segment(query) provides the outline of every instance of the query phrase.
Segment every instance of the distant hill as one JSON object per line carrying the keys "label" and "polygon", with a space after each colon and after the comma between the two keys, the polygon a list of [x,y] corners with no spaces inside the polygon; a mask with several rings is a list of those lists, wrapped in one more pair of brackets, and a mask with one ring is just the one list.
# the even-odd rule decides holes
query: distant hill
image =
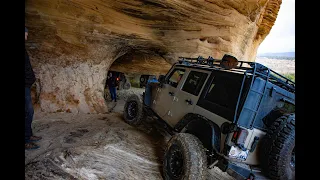
{"label": "distant hill", "polygon": [[261,53],[256,56],[259,57],[264,57],[272,59],[283,59],[294,60],[295,58],[295,52],[283,52],[279,53]]}

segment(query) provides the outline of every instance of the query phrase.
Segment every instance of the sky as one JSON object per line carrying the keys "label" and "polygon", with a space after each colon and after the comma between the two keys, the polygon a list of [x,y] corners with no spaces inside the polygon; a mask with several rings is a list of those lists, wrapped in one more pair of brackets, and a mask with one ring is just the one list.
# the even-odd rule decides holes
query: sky
{"label": "sky", "polygon": [[289,52],[295,52],[295,0],[282,0],[282,3],[280,7],[276,21],[270,32],[260,45],[258,49],[258,54],[265,53]]}

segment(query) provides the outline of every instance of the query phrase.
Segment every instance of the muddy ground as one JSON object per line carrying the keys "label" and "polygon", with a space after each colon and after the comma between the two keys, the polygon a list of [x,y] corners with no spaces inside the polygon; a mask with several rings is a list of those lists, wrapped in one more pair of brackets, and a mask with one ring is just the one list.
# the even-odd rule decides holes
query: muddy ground
{"label": "muddy ground", "polygon": [[[82,180],[119,179],[132,179],[143,180],[141,179],[155,180],[162,179],[162,159],[166,142],[171,138],[163,129],[155,124],[151,126],[145,126],[138,128],[133,127],[125,123],[122,116],[124,101],[120,100],[109,114],[80,114],[74,115],[70,113],[39,113],[35,116],[33,124],[34,134],[44,137],[38,144],[42,147],[36,150],[25,151],[25,179],[77,179]],[[232,177],[216,168],[209,170],[210,175],[210,179],[233,179]],[[112,107],[116,104],[112,103],[108,105]]]}

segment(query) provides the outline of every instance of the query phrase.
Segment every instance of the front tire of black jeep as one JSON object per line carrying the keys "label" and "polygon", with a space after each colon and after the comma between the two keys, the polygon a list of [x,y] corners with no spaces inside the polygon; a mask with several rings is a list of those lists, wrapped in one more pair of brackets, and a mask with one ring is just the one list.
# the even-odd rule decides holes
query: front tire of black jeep
{"label": "front tire of black jeep", "polygon": [[125,122],[133,126],[137,126],[141,124],[146,118],[145,111],[144,113],[143,107],[142,96],[141,99],[138,95],[134,94],[129,97],[128,98],[125,104],[123,113]]}
{"label": "front tire of black jeep", "polygon": [[164,179],[169,180],[176,179],[174,180],[187,179],[185,180],[206,179],[207,177],[207,158],[202,144],[200,140],[195,136],[191,134],[185,133],[180,133],[173,136],[168,143],[167,147],[165,152],[163,169],[164,173]]}
{"label": "front tire of black jeep", "polygon": [[276,179],[295,180],[295,114],[288,114],[282,116],[275,121],[268,130],[268,131],[265,137],[264,142],[261,148],[261,163],[262,167],[266,174],[272,179]]}

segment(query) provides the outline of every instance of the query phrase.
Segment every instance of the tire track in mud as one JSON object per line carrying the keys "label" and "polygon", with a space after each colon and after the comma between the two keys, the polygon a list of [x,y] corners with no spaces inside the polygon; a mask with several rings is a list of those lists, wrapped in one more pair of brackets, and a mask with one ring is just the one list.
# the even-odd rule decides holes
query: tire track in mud
{"label": "tire track in mud", "polygon": [[151,179],[162,179],[159,170],[160,164],[156,162],[140,156],[128,151],[128,149],[124,149],[120,146],[114,145],[108,145],[98,150],[96,149],[90,152],[90,154],[83,154],[74,158],[76,164],[81,164],[81,167],[76,168],[67,172],[71,174],[75,174],[75,172],[80,172],[84,169],[86,169],[87,174],[82,173],[82,177],[87,177],[87,178],[95,176],[94,180],[99,178],[114,179]]}

